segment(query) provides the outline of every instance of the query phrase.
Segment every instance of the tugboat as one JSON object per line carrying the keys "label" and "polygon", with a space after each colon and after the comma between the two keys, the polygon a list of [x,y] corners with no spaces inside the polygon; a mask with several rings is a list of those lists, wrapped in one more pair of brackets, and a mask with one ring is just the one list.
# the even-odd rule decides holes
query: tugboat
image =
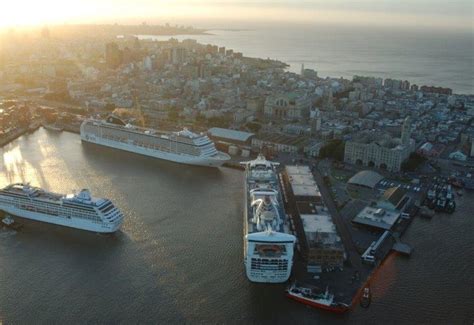
{"label": "tugboat", "polygon": [[2,220],[2,225],[7,228],[15,230],[18,230],[22,228],[22,225],[15,222],[13,218],[9,215],[6,215]]}
{"label": "tugboat", "polygon": [[360,303],[361,307],[366,308],[367,308],[370,306],[371,300],[371,294],[370,289],[369,287],[365,287],[363,291],[363,292]]}
{"label": "tugboat", "polygon": [[340,314],[347,312],[350,308],[350,306],[344,303],[338,303],[334,301],[334,294],[330,294],[327,287],[325,292],[318,292],[313,289],[305,287],[299,287],[294,283],[289,287],[287,288],[286,293],[287,297],[312,307],[319,308],[328,311]]}
{"label": "tugboat", "polygon": [[436,197],[436,185],[434,185],[428,190],[427,194],[426,201],[428,207],[432,209],[435,207]]}
{"label": "tugboat", "polygon": [[446,207],[446,212],[450,214],[451,214],[455,211],[456,205],[455,201],[454,200],[450,200],[449,202],[448,200],[448,203]]}

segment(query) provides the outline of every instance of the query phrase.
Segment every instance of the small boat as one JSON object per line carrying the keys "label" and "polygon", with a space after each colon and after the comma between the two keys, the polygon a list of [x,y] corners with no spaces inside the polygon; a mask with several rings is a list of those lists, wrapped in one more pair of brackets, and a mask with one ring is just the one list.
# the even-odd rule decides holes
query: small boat
{"label": "small boat", "polygon": [[421,217],[428,218],[432,218],[434,215],[435,214],[433,210],[430,209],[426,206],[422,206],[419,211]]}
{"label": "small boat", "polygon": [[330,294],[327,287],[325,292],[317,292],[313,289],[305,287],[298,287],[295,282],[289,287],[287,288],[286,293],[287,297],[307,305],[317,308],[332,312],[341,314],[350,310],[350,306],[344,303],[338,303],[334,301],[334,294]]}
{"label": "small boat", "polygon": [[6,215],[2,220],[2,224],[4,227],[12,229],[17,230],[23,227],[22,226],[22,225],[15,222],[13,218],[9,215]]}
{"label": "small boat", "polygon": [[370,289],[369,287],[365,287],[363,291],[363,292],[360,303],[361,307],[366,308],[367,308],[370,306],[371,300],[371,294]]}
{"label": "small boat", "polygon": [[462,195],[463,197],[463,193],[462,190],[458,190],[457,193],[457,195],[461,197]]}
{"label": "small boat", "polygon": [[455,177],[449,177],[448,179],[448,183],[452,185],[454,187],[459,188],[463,188],[464,186],[463,182],[461,181],[463,180],[458,179]]}
{"label": "small boat", "polygon": [[456,204],[454,200],[449,200],[451,201],[448,201],[446,208],[446,212],[450,213],[450,214],[454,212],[456,207]]}

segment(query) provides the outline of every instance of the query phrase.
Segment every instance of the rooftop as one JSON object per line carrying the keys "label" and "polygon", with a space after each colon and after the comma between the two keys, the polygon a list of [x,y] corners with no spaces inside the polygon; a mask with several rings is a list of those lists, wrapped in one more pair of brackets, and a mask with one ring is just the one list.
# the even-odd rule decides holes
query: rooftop
{"label": "rooftop", "polygon": [[400,187],[393,187],[386,190],[381,200],[391,204],[394,208],[399,208],[399,206],[407,191],[403,189]]}
{"label": "rooftop", "polygon": [[286,166],[285,168],[294,196],[320,197],[321,195],[318,186],[308,166]]}
{"label": "rooftop", "polygon": [[310,248],[315,247],[321,247],[340,250],[343,249],[343,246],[340,238],[337,233],[336,228],[330,216],[326,214],[302,214],[301,217],[306,238],[307,244]]}
{"label": "rooftop", "polygon": [[252,133],[241,131],[222,128],[216,127],[214,127],[210,129],[209,128],[208,132],[210,136],[215,137],[237,141],[245,142],[249,140],[254,134]]}
{"label": "rooftop", "polygon": [[389,211],[381,208],[366,206],[355,218],[354,216],[353,222],[365,225],[382,229],[387,230],[391,229],[397,221],[400,216],[400,213],[395,211]]}
{"label": "rooftop", "polygon": [[301,201],[297,201],[296,203],[297,209],[300,215],[307,214],[319,214],[319,211],[324,209],[321,205],[316,202]]}
{"label": "rooftop", "polygon": [[303,223],[303,226],[306,233],[336,233],[335,225],[334,225],[330,216],[326,214],[301,214],[301,218]]}
{"label": "rooftop", "polygon": [[368,170],[365,170],[357,173],[349,179],[348,183],[351,184],[371,188],[373,189],[384,177],[379,174],[376,172]]}
{"label": "rooftop", "polygon": [[288,174],[297,175],[302,175],[300,174],[306,175],[310,174],[311,176],[311,171],[309,167],[310,166],[303,165],[305,166],[292,165],[290,166],[286,166],[286,171]]}

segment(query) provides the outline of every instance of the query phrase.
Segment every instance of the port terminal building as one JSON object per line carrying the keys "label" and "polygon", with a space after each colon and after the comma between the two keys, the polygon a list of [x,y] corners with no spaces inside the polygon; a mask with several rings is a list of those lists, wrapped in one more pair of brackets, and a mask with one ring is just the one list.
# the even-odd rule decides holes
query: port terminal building
{"label": "port terminal building", "polygon": [[400,218],[405,217],[404,213],[402,212],[409,203],[410,199],[406,194],[407,192],[400,187],[394,187],[386,190],[382,197],[378,201],[374,202],[367,206],[353,218],[352,222],[356,224],[365,226],[379,230],[391,230],[400,219]]}
{"label": "port terminal building", "polygon": [[289,205],[292,206],[292,217],[298,239],[301,245],[301,252],[307,263],[308,269],[321,269],[333,267],[342,267],[345,253],[343,244],[337,232],[336,227],[322,199],[320,191],[311,171],[308,166],[286,166],[283,174],[285,188],[288,194]]}
{"label": "port terminal building", "polygon": [[223,128],[214,127],[209,129],[207,133],[210,138],[214,141],[218,150],[224,151],[234,156],[240,152],[243,157],[248,157],[250,153],[251,149],[251,144],[252,138],[256,135],[253,133]]}
{"label": "port terminal building", "polygon": [[213,127],[208,130],[208,136],[215,141],[219,141],[241,146],[251,146],[251,140],[255,135],[255,134],[248,132],[217,127]]}

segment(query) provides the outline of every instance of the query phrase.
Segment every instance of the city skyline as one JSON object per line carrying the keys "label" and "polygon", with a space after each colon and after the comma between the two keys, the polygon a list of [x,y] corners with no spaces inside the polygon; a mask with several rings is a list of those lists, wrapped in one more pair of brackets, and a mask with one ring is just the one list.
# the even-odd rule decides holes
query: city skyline
{"label": "city skyline", "polygon": [[65,2],[57,0],[47,0],[40,2],[29,0],[21,0],[4,4],[0,17],[0,28],[49,24],[80,23],[138,23],[146,21],[152,24],[167,21],[181,23],[213,24],[224,27],[230,23],[263,22],[298,23],[317,23],[351,25],[415,27],[434,29],[445,29],[472,33],[473,27],[472,21],[473,5],[471,1],[459,0],[450,2],[418,0],[414,1],[376,1],[372,0],[348,1],[337,0],[330,3],[323,1],[290,1],[286,0],[274,1],[212,0],[201,1],[189,0],[180,0],[176,1],[162,0],[158,1],[142,0],[132,2],[124,0],[113,1],[109,0],[77,0]]}

